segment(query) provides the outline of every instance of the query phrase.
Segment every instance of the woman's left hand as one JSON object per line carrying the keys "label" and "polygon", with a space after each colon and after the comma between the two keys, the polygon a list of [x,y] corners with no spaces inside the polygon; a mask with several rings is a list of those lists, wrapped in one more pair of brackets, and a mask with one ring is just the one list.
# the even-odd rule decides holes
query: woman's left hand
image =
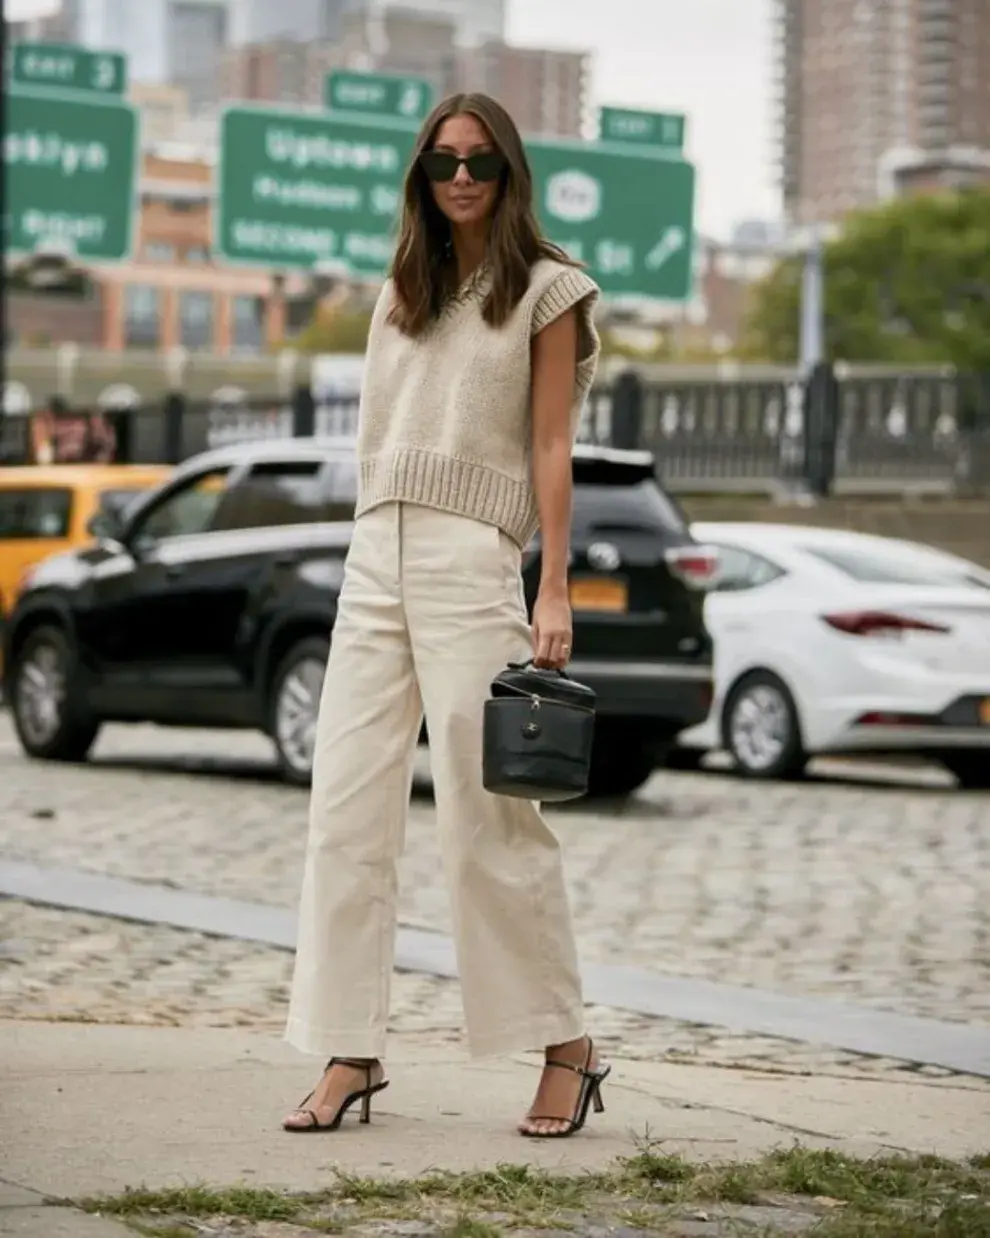
{"label": "woman's left hand", "polygon": [[566,590],[550,591],[541,588],[535,603],[532,620],[532,634],[535,666],[543,668],[563,669],[570,659],[572,644],[572,613]]}

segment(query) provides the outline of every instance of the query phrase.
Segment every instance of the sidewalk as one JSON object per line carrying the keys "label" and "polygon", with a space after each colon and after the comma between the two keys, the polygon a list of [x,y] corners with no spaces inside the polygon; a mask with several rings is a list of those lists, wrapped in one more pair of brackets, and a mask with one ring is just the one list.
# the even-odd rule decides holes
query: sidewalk
{"label": "sidewalk", "polygon": [[275,1038],[254,1033],[16,1022],[0,1024],[0,1234],[97,1238],[125,1232],[114,1223],[50,1208],[37,1215],[30,1196],[64,1199],[121,1192],[127,1187],[163,1187],[202,1182],[315,1191],[328,1186],[335,1168],[366,1176],[416,1176],[436,1168],[462,1172],[512,1162],[570,1171],[605,1167],[647,1135],[668,1151],[696,1160],[737,1160],[796,1143],[868,1156],[879,1151],[932,1152],[955,1159],[986,1150],[990,1128],[990,1088],[965,1078],[903,1082],[776,1074],[617,1060],[605,1092],[608,1110],[572,1141],[543,1143],[521,1140],[513,1123],[531,1095],[538,1059],[470,1063],[458,1046],[409,1035],[396,1036],[389,1062],[392,1081],[367,1128],[349,1122],[342,1132],[305,1138],[282,1134],[279,1118],[310,1089],[321,1064],[297,1054]]}

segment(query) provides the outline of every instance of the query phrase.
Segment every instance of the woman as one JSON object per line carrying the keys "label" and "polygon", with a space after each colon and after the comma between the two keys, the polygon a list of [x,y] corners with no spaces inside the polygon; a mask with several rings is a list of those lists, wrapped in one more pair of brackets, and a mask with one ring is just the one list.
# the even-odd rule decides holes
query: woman
{"label": "woman", "polygon": [[[348,1107],[360,1101],[362,1121],[369,1120],[371,1096],[387,1086],[382,1068],[394,947],[397,881],[416,742],[425,710],[445,873],[450,889],[469,1046],[475,1056],[545,1047],[546,1063],[532,1107],[518,1128],[525,1136],[562,1138],[580,1129],[607,1073],[584,1032],[582,996],[558,842],[533,803],[486,793],[482,784],[482,711],[491,680],[512,659],[560,669],[570,656],[571,622],[567,585],[571,507],[571,450],[579,412],[592,381],[600,348],[592,317],[599,289],[564,253],[541,238],[532,208],[532,177],[519,134],[503,107],[483,94],[447,98],[424,123],[406,179],[402,223],[394,263],[371,320],[358,432],[359,496],[317,726],[310,827],[287,1040],[302,1051],[332,1057],[315,1089],[283,1123],[296,1133],[336,1129]],[[540,528],[543,570],[530,629],[521,584],[521,551]]]}

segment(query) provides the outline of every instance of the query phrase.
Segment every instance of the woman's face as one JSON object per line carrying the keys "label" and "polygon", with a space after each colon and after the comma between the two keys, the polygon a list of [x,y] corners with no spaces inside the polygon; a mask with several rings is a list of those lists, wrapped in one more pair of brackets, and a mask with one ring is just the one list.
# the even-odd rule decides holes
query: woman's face
{"label": "woman's face", "polygon": [[[464,163],[460,163],[451,181],[431,180],[431,189],[437,206],[452,225],[462,227],[475,226],[489,219],[494,212],[499,188],[499,178],[481,181],[474,180]],[[496,153],[496,148],[486,129],[474,116],[458,115],[446,119],[437,132],[431,150],[464,158],[474,155]]]}

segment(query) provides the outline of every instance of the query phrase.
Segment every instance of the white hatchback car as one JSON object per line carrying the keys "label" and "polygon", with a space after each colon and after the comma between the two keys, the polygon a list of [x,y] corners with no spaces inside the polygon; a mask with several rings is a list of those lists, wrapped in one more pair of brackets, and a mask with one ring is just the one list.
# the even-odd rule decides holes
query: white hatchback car
{"label": "white hatchback car", "polygon": [[990,788],[990,571],[968,561],[915,543],[845,531],[753,523],[697,523],[691,527],[695,538],[719,551],[721,571],[706,601],[706,618],[715,642],[716,695],[707,721],[681,734],[670,764],[685,767],[707,750],[725,749],[740,772],[751,777],[780,778],[799,774],[812,754],[845,752],[920,753],[942,762],[965,788]]}

